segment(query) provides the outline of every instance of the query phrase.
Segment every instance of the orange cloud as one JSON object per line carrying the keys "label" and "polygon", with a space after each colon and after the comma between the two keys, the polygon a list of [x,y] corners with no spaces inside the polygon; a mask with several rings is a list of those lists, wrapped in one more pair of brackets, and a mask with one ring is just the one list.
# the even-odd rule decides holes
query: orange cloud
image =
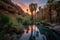
{"label": "orange cloud", "polygon": [[27,6],[26,6],[20,3],[16,3],[17,5],[21,7],[23,11],[27,12],[27,8],[28,9],[28,13],[31,14],[29,8],[28,4]]}

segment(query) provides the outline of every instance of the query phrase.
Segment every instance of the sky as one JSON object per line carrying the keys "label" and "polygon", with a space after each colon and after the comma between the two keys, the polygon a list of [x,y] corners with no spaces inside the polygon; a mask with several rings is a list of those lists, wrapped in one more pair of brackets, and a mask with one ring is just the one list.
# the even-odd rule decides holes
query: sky
{"label": "sky", "polygon": [[13,0],[11,1],[18,5],[26,12],[26,9],[30,10],[29,9],[29,4],[33,3],[37,3],[39,7],[40,5],[42,7],[46,4],[47,0]]}

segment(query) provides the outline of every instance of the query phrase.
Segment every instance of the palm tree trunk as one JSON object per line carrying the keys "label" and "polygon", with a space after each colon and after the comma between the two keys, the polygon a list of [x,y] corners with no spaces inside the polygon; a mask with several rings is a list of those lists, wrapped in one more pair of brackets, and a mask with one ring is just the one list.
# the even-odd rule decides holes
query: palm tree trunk
{"label": "palm tree trunk", "polygon": [[35,25],[36,23],[37,18],[36,9],[35,11],[35,15],[36,13],[35,20]]}
{"label": "palm tree trunk", "polygon": [[33,12],[31,12],[31,18],[32,24],[32,26],[34,21],[33,20]]}
{"label": "palm tree trunk", "polygon": [[49,8],[49,14],[50,18],[49,16],[49,21],[52,22],[52,18],[51,9],[51,5]]}

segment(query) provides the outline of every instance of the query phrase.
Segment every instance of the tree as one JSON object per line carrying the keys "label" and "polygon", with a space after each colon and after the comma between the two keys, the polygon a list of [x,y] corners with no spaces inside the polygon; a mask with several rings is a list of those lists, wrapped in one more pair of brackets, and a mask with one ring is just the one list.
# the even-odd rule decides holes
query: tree
{"label": "tree", "polygon": [[[32,14],[31,19],[32,21],[32,26],[33,24],[34,23],[33,16],[33,11],[35,11],[36,13],[37,5],[36,3],[31,3],[29,6],[31,14]],[[33,28],[31,25],[31,27],[33,31]],[[31,38],[32,36],[32,32],[31,33]],[[33,40],[33,39],[32,38],[32,40]]]}
{"label": "tree", "polygon": [[52,4],[54,0],[49,0],[47,1],[48,7],[48,11],[49,17],[49,21],[52,22],[52,17],[51,10]]}
{"label": "tree", "polygon": [[8,27],[8,24],[10,24],[10,20],[9,16],[2,14],[0,14],[0,26],[3,28]]}
{"label": "tree", "polygon": [[28,14],[28,9],[26,9],[26,10]]}
{"label": "tree", "polygon": [[36,14],[37,7],[37,3],[31,3],[29,6],[32,17],[31,16],[32,22],[33,25],[33,12],[34,10]]}
{"label": "tree", "polygon": [[56,20],[59,24],[60,22],[60,1],[57,1],[57,2],[54,7],[55,7],[55,8],[57,12],[57,20]]}
{"label": "tree", "polygon": [[23,17],[21,16],[19,16],[17,17],[18,23],[22,23]]}
{"label": "tree", "polygon": [[37,7],[37,3],[35,3],[34,6],[35,13],[36,13]]}
{"label": "tree", "polygon": [[39,12],[41,9],[41,5],[39,8]]}
{"label": "tree", "polygon": [[55,0],[48,0],[48,2],[46,3],[51,3]]}
{"label": "tree", "polygon": [[[48,0],[49,5],[49,7],[50,5],[49,10],[50,15],[51,13],[52,8],[54,10],[56,10],[57,14],[57,19],[56,20],[58,24],[60,21],[60,0]],[[51,14],[50,17],[51,19]],[[50,2],[49,3],[49,1],[50,1]]]}

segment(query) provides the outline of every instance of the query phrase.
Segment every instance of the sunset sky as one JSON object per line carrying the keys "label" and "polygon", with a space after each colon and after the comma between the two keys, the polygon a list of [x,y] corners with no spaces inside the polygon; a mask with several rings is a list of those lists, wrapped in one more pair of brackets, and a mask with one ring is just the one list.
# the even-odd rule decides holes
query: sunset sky
{"label": "sunset sky", "polygon": [[18,5],[26,12],[26,9],[29,9],[29,4],[32,3],[37,3],[39,7],[40,5],[42,7],[46,4],[47,0],[12,0],[14,3]]}

